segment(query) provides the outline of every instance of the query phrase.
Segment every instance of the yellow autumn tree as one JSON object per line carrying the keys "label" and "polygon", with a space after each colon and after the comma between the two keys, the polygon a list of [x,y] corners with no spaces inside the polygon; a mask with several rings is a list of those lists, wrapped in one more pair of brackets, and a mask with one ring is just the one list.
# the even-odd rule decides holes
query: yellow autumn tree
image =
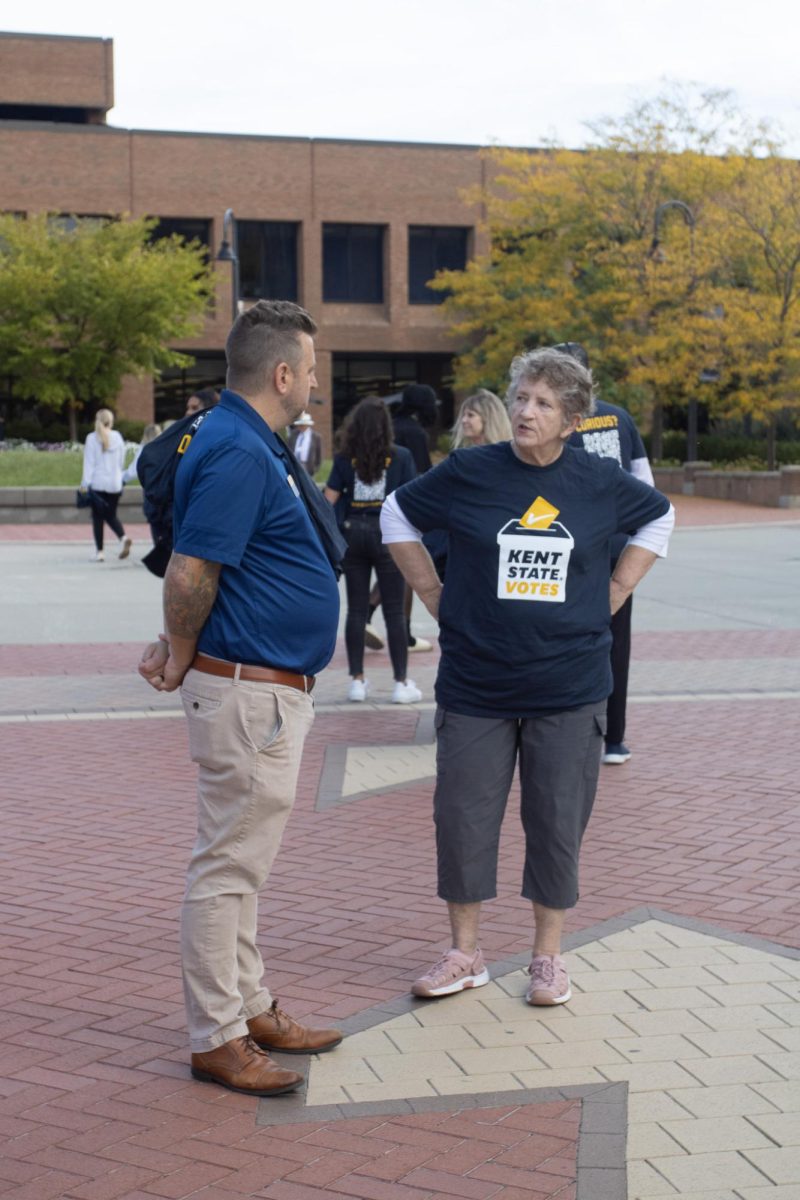
{"label": "yellow autumn tree", "polygon": [[748,132],[726,93],[673,89],[635,106],[620,121],[605,120],[592,128],[592,138],[584,150],[489,151],[489,182],[483,195],[491,250],[462,271],[442,274],[435,285],[448,289],[447,310],[466,347],[457,364],[457,386],[501,386],[511,358],[522,349],[565,339],[586,343],[604,395],[654,419],[655,433],[662,404],[688,405],[697,395],[699,381],[722,357],[721,289],[726,284],[717,260],[717,196],[726,179],[726,154],[744,141],[755,147],[759,136]]}

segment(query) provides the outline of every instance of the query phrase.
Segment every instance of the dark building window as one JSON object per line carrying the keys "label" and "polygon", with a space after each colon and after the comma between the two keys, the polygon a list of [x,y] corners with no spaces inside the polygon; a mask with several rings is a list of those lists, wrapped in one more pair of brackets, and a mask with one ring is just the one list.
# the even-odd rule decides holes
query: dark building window
{"label": "dark building window", "polygon": [[211,223],[210,219],[196,218],[160,217],[150,237],[154,241],[175,235],[183,238],[185,242],[198,241],[208,249],[211,242]]}
{"label": "dark building window", "polygon": [[323,298],[324,302],[383,303],[383,251],[384,227],[380,225],[325,223],[323,227]]}
{"label": "dark building window", "polygon": [[154,386],[155,418],[158,423],[183,416],[188,398],[201,389],[210,387],[220,391],[225,385],[226,364],[224,355],[218,352],[193,350],[187,352],[194,360],[191,366],[184,368],[166,368],[157,379]]}
{"label": "dark building window", "polygon": [[445,291],[434,291],[427,286],[438,270],[463,270],[466,265],[469,229],[456,227],[409,226],[409,304],[440,304],[449,294]]}
{"label": "dark building window", "polygon": [[294,222],[240,220],[236,221],[241,292],[243,297],[258,299],[274,299],[298,301],[298,224]]}
{"label": "dark building window", "polygon": [[376,395],[387,398],[398,395],[409,383],[423,383],[432,386],[440,402],[437,429],[429,432],[433,445],[439,430],[451,426],[453,418],[453,357],[447,354],[354,354],[334,353],[332,362],[333,404],[334,427],[338,428],[350,408],[365,396]]}

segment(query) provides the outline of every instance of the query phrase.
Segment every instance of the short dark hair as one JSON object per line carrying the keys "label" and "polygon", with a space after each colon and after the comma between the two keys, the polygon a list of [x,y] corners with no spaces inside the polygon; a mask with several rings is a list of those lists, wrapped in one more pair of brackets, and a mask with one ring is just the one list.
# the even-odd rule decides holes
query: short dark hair
{"label": "short dark hair", "polygon": [[261,300],[238,316],[226,340],[227,382],[230,388],[244,392],[261,392],[266,381],[279,363],[285,362],[294,369],[301,359],[298,334],[305,333],[313,337],[318,327],[308,312],[295,303],[287,301]]}
{"label": "short dark hair", "polygon": [[588,352],[582,344],[569,341],[553,345],[551,349],[568,355],[577,361],[588,370],[590,367]]}
{"label": "short dark hair", "polygon": [[192,393],[192,395],[201,401],[203,408],[212,407],[218,404],[220,397],[218,392],[213,388],[203,388]]}

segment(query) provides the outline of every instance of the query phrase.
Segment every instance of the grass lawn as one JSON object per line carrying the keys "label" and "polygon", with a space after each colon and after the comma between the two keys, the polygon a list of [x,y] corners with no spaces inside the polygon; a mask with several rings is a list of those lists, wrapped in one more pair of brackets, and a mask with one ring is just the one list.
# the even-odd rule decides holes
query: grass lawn
{"label": "grass lawn", "polygon": [[[83,456],[81,451],[67,451],[49,452],[30,449],[0,451],[0,487],[78,487],[81,481]],[[129,452],[129,460],[133,455]]]}

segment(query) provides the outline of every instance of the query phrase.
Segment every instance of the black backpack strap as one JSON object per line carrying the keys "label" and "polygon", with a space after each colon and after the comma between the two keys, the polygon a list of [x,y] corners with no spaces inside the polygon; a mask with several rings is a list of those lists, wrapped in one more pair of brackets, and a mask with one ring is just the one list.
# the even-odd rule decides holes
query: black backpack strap
{"label": "black backpack strap", "polygon": [[347,544],[341,534],[337,525],[333,508],[324,498],[319,489],[282,438],[276,435],[281,447],[281,453],[295,481],[320,539],[323,548],[337,576],[341,574],[342,564],[347,548]]}

